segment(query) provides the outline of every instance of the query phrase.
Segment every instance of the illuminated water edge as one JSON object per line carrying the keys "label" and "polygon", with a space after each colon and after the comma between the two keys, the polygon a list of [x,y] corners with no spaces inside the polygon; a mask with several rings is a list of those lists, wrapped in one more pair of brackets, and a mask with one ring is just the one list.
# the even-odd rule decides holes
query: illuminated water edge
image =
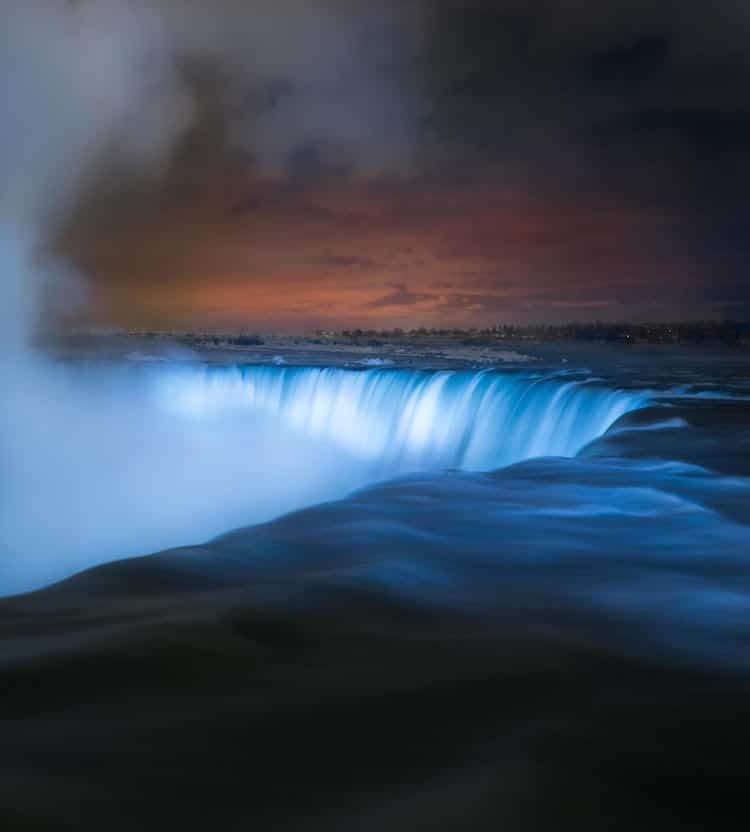
{"label": "illuminated water edge", "polygon": [[459,468],[465,470],[489,470],[539,456],[572,456],[608,430],[622,415],[647,405],[650,399],[646,393],[612,389],[587,379],[566,379],[557,374],[538,376],[494,371],[424,371],[389,369],[352,370],[333,368],[291,368],[257,366],[195,369],[160,374],[157,378],[157,394],[163,407],[182,416],[204,421],[227,411],[260,413],[272,416],[286,426],[318,440],[333,443],[357,457],[381,462],[384,466],[411,469]]}
{"label": "illuminated water edge", "polygon": [[4,489],[0,509],[0,595],[33,589],[97,564],[208,540],[235,528],[259,524],[304,507],[342,498],[368,485],[412,473],[452,470],[488,471],[534,457],[573,456],[608,430],[622,415],[650,403],[647,393],[612,389],[591,378],[555,373],[545,375],[495,371],[423,371],[376,368],[360,370],[255,366],[205,367],[162,363],[136,367],[96,364],[47,366],[15,388],[7,413],[9,442],[4,446]]}

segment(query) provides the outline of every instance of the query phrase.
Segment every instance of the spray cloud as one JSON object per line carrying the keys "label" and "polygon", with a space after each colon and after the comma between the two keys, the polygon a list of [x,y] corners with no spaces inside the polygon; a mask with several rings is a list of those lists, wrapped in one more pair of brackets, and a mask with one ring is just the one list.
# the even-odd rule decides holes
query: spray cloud
{"label": "spray cloud", "polygon": [[[218,1],[209,5],[195,0],[0,0],[0,383],[5,401],[0,422],[0,593],[40,584],[95,562],[196,539],[346,490],[367,478],[355,463],[335,477],[319,459],[328,452],[299,438],[283,437],[261,420],[235,419],[231,414],[206,424],[179,420],[159,407],[152,380],[118,369],[92,371],[54,364],[33,354],[31,344],[50,298],[69,304],[80,291],[75,270],[54,252],[54,239],[84,196],[106,183],[115,189],[123,177],[158,177],[169,170],[170,155],[201,109],[186,68],[197,61],[222,82],[220,100],[230,141],[268,175],[284,176],[301,148],[346,159],[350,172],[376,173],[397,167],[409,150],[407,119],[383,50],[403,54],[404,40],[388,41],[389,17],[407,13],[388,3],[378,15],[360,14],[368,4]],[[277,488],[266,478],[273,466]]]}

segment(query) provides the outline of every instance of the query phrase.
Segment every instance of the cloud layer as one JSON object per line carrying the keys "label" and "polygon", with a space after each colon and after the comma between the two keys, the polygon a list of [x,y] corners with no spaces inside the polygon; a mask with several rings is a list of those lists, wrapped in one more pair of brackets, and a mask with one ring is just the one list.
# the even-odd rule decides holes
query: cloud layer
{"label": "cloud layer", "polygon": [[4,25],[0,38],[0,105],[10,129],[0,146],[2,222],[33,228],[28,246],[67,254],[91,278],[94,318],[144,325],[254,324],[256,318],[293,326],[401,317],[421,323],[450,319],[607,314],[747,314],[747,247],[742,207],[750,180],[745,150],[750,134],[747,45],[749,17],[744,4],[733,0],[684,4],[614,0],[608,3],[478,0],[372,1],[272,0],[78,0],[74,2],[2,0]]}

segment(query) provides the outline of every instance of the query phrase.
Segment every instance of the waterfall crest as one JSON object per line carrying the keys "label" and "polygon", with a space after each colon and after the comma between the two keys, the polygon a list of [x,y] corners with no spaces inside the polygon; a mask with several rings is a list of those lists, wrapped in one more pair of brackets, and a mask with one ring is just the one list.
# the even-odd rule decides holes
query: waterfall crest
{"label": "waterfall crest", "polygon": [[164,403],[186,415],[202,419],[228,409],[266,414],[307,436],[333,444],[362,459],[382,462],[387,469],[458,468],[469,470],[489,470],[538,456],[572,456],[608,429],[622,415],[645,404],[644,394],[609,389],[589,380],[492,371],[421,371],[397,369],[350,370],[331,368],[259,367],[255,366],[183,371],[159,377],[159,391]]}

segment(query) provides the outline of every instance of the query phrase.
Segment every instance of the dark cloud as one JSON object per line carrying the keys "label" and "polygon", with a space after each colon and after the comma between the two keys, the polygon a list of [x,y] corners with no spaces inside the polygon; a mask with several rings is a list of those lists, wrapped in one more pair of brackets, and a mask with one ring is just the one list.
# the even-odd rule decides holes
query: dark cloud
{"label": "dark cloud", "polygon": [[[644,260],[659,260],[667,248],[679,259],[694,258],[711,278],[705,298],[729,285],[744,284],[737,299],[750,297],[747,275],[750,259],[741,203],[750,188],[750,100],[745,93],[750,83],[750,7],[740,2],[651,3],[617,0],[599,4],[566,0],[553,4],[532,0],[525,2],[436,2],[432,34],[432,138],[441,153],[469,171],[484,170],[540,196],[553,190],[577,195],[583,204],[606,200],[628,206],[628,213],[669,217],[659,241],[651,234],[639,244]],[[632,261],[638,234],[617,234],[609,245],[583,240],[580,227],[552,222],[512,233],[528,233],[532,252],[536,244],[572,265],[587,251],[602,258],[601,280],[605,286],[624,261]],[[507,229],[497,229],[494,246],[491,230],[479,228],[446,242],[446,249],[498,250],[509,241]],[[673,269],[663,292],[679,303],[681,276]]]}
{"label": "dark cloud", "polygon": [[600,93],[608,95],[631,95],[644,92],[646,85],[658,84],[668,75],[671,46],[671,37],[666,34],[644,34],[629,43],[608,48],[582,58],[582,78]]}
{"label": "dark cloud", "polygon": [[393,291],[369,303],[368,307],[372,309],[379,309],[387,307],[393,307],[412,306],[425,301],[434,300],[437,296],[430,293],[422,293],[412,292],[406,284],[396,283],[391,284]]}
{"label": "dark cloud", "polygon": [[358,256],[336,255],[331,254],[322,259],[322,264],[336,269],[368,271],[377,267],[377,262],[372,258]]}
{"label": "dark cloud", "polygon": [[[446,316],[480,308],[501,314],[525,295],[528,308],[633,314],[642,303],[744,313],[749,296],[750,249],[744,215],[750,181],[750,51],[750,11],[745,0],[610,0],[598,4],[587,0],[256,0],[148,0],[162,11],[176,90],[192,99],[193,122],[159,181],[166,196],[154,201],[152,192],[130,198],[130,180],[107,192],[116,209],[86,200],[75,219],[77,251],[101,248],[116,215],[118,225],[170,222],[180,247],[176,265],[193,260],[185,228],[211,227],[204,235],[219,249],[222,221],[234,247],[263,248],[260,265],[241,273],[250,286],[269,265],[274,244],[289,276],[330,270],[333,280],[354,281],[365,298],[388,279],[403,280],[365,308],[372,310],[427,306]],[[149,231],[152,263],[164,256],[168,237]],[[311,252],[305,265],[294,261],[296,240],[303,235]],[[233,275],[250,259],[236,252],[229,259]],[[179,285],[181,271],[174,267],[165,281]]]}
{"label": "dark cloud", "polygon": [[[745,5],[725,0],[687,4],[649,4],[619,0],[599,4],[565,1],[553,5],[536,0],[525,3],[471,1],[462,3],[437,1],[431,38],[434,100],[433,123],[437,136],[496,158],[514,154],[532,161],[553,146],[576,141],[593,125],[624,121],[641,112],[662,113],[665,121],[679,112],[747,112],[746,88],[748,69],[745,49],[732,52],[729,45],[737,42],[736,27],[744,27],[744,43],[748,34],[748,15]],[[689,142],[696,138],[694,123],[676,118],[673,133]],[[705,133],[696,136],[704,142]]]}

